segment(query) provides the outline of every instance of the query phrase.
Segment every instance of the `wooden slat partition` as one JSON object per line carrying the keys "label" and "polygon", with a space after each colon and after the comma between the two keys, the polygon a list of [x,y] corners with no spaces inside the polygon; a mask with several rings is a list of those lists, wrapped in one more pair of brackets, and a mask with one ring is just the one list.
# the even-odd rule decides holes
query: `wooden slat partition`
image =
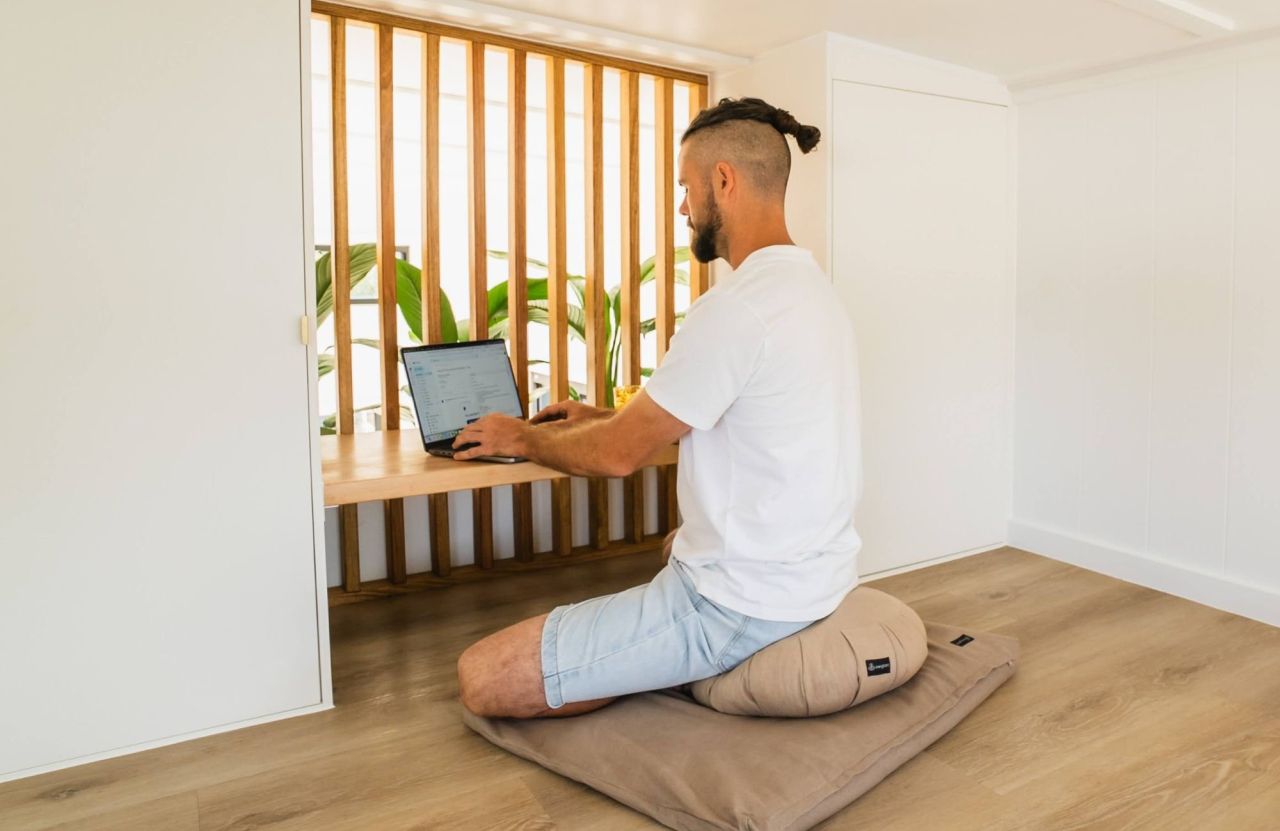
{"label": "wooden slat partition", "polygon": [[[396,288],[396,266],[394,200],[393,73],[393,29],[388,23],[377,26],[377,75],[379,80],[377,97],[378,233],[377,245],[383,427],[387,432],[400,428],[400,407]],[[392,584],[403,583],[407,577],[403,499],[384,502],[387,575]]]}
{"label": "wooden slat partition", "polygon": [[[656,330],[658,362],[665,356],[675,329],[674,214],[674,186],[673,83],[671,78],[656,78],[654,89],[655,123],[655,235],[656,257],[655,273],[656,293]],[[674,466],[658,470],[658,515],[660,528],[666,532],[675,527],[678,521],[676,503],[676,472]]]}
{"label": "wooden slat partition", "polygon": [[[608,313],[605,296],[603,173],[604,166],[603,113],[604,108],[603,67],[597,64],[584,67],[584,184],[585,250],[585,306],[588,398],[591,405],[605,407],[608,378],[608,344],[606,336],[606,321]],[[588,524],[590,544],[597,549],[606,548],[609,542],[608,479],[596,478],[589,481],[589,519]]]}
{"label": "wooden slat partition", "polygon": [[[428,344],[440,343],[443,339],[441,311],[439,201],[439,106],[440,75],[439,71],[440,39],[435,33],[423,34],[422,67],[422,133],[424,142],[422,172],[423,261],[421,294],[423,305],[423,334]],[[428,515],[432,572],[438,577],[447,578],[453,569],[447,494],[433,494],[428,497]]]}
{"label": "wooden slat partition", "polygon": [[442,23],[317,0],[312,0],[312,13],[346,18],[374,24],[385,24],[412,31],[429,33],[466,42],[475,42],[506,49],[523,49],[527,52],[591,64],[596,64],[669,78],[693,84],[707,84],[707,78],[705,74],[561,46]]}
{"label": "wooden slat partition", "polygon": [[[376,49],[376,258],[379,297],[380,379],[384,432],[399,431],[401,418],[396,269],[393,50],[396,30],[418,32],[422,40],[422,333],[425,343],[443,342],[440,221],[441,37],[461,40],[467,47],[468,212],[470,277],[467,310],[474,340],[488,337],[488,292],[485,147],[485,49],[500,48],[508,53],[508,342],[520,394],[527,403],[529,391],[527,233],[527,66],[534,55],[546,61],[547,101],[548,318],[552,401],[570,398],[566,211],[565,60],[584,64],[585,218],[586,256],[584,306],[588,361],[587,400],[598,405],[607,400],[610,384],[641,384],[640,263],[644,255],[640,242],[640,128],[639,93],[642,75],[655,79],[657,354],[662,360],[675,328],[673,84],[688,84],[690,117],[706,104],[705,75],[390,14],[317,1],[312,13],[330,16],[334,230],[332,254],[338,433],[350,436],[355,428],[352,328],[346,59],[350,26],[366,26],[374,32]],[[393,593],[450,581],[455,574],[512,571],[493,559],[492,493],[477,480],[472,485],[476,565],[457,570],[452,563],[447,493],[374,488],[367,498],[385,500],[387,581],[361,579],[356,504],[339,504],[343,575],[338,595],[353,599],[381,594],[368,589],[377,583]],[[552,556],[545,559],[535,550],[530,478],[512,476],[516,564],[530,567],[575,562],[594,551],[603,556],[649,548],[659,540],[645,534],[643,473],[624,481],[625,541],[610,542],[608,480],[589,479],[589,533],[586,547],[572,545],[573,509],[569,476],[552,480]],[[620,71],[621,259],[620,350],[616,378],[610,375],[604,252],[604,68]],[[407,575],[403,493],[428,493],[432,576]],[[664,532],[676,523],[674,455],[650,461],[659,468],[659,526]],[[690,293],[694,299],[707,289],[705,266],[690,263]],[[486,487],[503,479],[484,479]]]}
{"label": "wooden slat partition", "polygon": [[[527,411],[530,394],[528,366],[527,205],[527,134],[526,111],[528,54],[522,49],[512,49],[508,65],[508,235],[509,267],[508,288],[508,337],[518,393],[523,406]],[[513,485],[512,497],[515,558],[527,563],[534,558],[532,490],[528,483]]]}
{"label": "wooden slat partition", "polygon": [[[487,222],[486,207],[485,136],[485,44],[473,42],[468,44],[467,98],[469,187],[468,192],[468,207],[470,230],[469,262],[471,279],[470,293],[471,340],[484,340],[489,337],[488,320]],[[493,561],[492,490],[480,489],[473,492],[473,534],[475,563],[482,568],[492,568]]]}
{"label": "wooden slat partition", "polygon": [[[691,303],[708,290],[708,269],[706,264],[697,261],[691,255],[688,262],[690,298]],[[705,85],[691,84],[689,88],[689,117],[690,123],[706,106],[707,89]]]}
{"label": "wooden slat partition", "polygon": [[[619,88],[620,146],[621,257],[620,319],[620,379],[623,384],[636,385],[641,383],[640,238],[640,149],[639,73],[623,70]],[[642,471],[629,476],[624,483],[624,532],[627,542],[638,542],[644,535],[644,475]]]}
{"label": "wooden slat partition", "polygon": [[[354,430],[352,347],[350,304],[350,280],[346,95],[346,22],[341,19],[330,19],[332,172],[333,192],[333,241],[331,257],[335,356],[338,396],[337,433],[350,435]],[[343,505],[338,510],[343,586],[346,591],[357,591],[361,586],[357,505]]]}
{"label": "wooden slat partition", "polygon": [[[548,299],[551,377],[551,395],[554,402],[569,398],[566,249],[565,122],[564,77],[564,57],[552,56],[547,61],[546,97],[547,126],[548,258]],[[570,479],[552,482],[553,550],[557,555],[569,555],[572,545],[572,508]]]}

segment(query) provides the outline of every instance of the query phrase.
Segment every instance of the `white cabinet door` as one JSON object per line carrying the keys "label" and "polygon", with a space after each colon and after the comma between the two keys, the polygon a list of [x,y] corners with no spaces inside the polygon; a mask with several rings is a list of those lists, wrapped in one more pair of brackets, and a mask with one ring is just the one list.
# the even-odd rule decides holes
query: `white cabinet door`
{"label": "white cabinet door", "polygon": [[0,82],[7,126],[0,133],[0,238],[7,261],[0,275],[0,432],[6,437],[0,484],[0,777],[321,704],[323,655],[316,575],[308,354],[299,337],[299,320],[306,310],[300,16],[298,0],[223,0],[202,4],[139,0],[129,3],[9,4],[0,31]]}
{"label": "white cabinet door", "polygon": [[836,80],[833,91],[832,276],[856,326],[861,358],[865,492],[857,517],[864,544],[859,567],[864,575],[1001,543],[1006,536],[1009,482],[1009,400],[1012,360],[1012,275],[1006,261],[1011,231],[1007,201],[1007,111],[1005,107]]}

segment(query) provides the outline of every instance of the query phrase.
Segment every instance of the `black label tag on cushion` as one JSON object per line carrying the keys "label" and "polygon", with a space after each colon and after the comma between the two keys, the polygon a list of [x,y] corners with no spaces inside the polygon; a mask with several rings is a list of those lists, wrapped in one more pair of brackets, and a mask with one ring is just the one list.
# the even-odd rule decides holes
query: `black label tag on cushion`
{"label": "black label tag on cushion", "polygon": [[962,647],[975,639],[967,634],[963,634],[951,641],[952,644]]}
{"label": "black label tag on cushion", "polygon": [[891,671],[891,665],[890,658],[886,657],[884,658],[868,660],[866,662],[868,676],[873,676],[886,674]]}

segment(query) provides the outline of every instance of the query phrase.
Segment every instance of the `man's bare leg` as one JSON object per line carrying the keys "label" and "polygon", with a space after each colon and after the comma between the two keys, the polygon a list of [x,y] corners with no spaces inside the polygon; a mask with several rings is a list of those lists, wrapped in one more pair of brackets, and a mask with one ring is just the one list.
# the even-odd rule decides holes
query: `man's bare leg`
{"label": "man's bare leg", "polygon": [[548,615],[544,614],[517,623],[483,639],[466,649],[458,661],[460,695],[463,706],[477,715],[494,718],[564,717],[589,712],[607,705],[616,699],[608,698],[567,704],[558,709],[551,709],[546,702],[541,661],[541,646],[543,625]]}

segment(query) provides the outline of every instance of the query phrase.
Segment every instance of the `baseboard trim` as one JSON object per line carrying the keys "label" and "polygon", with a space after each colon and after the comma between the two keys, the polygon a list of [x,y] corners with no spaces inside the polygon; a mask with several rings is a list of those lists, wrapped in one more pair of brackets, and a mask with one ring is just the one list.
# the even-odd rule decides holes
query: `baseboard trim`
{"label": "baseboard trim", "polygon": [[907,565],[883,570],[859,576],[859,584],[921,569],[1006,547],[1006,543],[1000,542],[985,546],[953,553]]}
{"label": "baseboard trim", "polygon": [[1140,585],[1274,626],[1280,627],[1280,591],[1242,583],[1229,577],[1074,536],[1062,531],[1025,522],[1011,521],[1009,525],[1009,545],[1128,582]]}
{"label": "baseboard trim", "polygon": [[320,703],[258,717],[113,749],[108,751],[58,761],[53,763],[7,772],[0,772],[0,783],[16,780],[144,751],[280,720],[334,709],[332,703]]}

